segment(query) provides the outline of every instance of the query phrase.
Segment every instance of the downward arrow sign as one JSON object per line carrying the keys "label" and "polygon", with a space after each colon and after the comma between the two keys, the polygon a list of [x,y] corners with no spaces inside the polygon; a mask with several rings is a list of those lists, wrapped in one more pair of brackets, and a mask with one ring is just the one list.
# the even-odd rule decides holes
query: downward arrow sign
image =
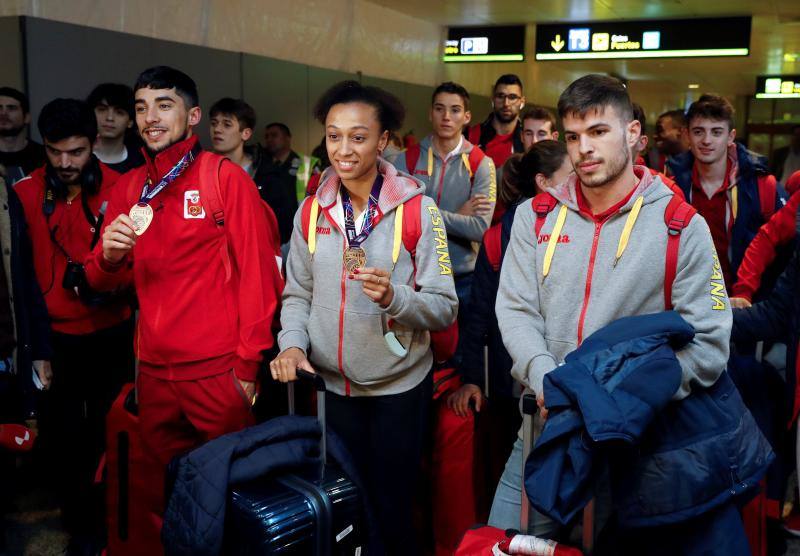
{"label": "downward arrow sign", "polygon": [[553,49],[557,52],[559,52],[565,45],[565,43],[561,38],[560,34],[557,34],[554,40],[550,43]]}

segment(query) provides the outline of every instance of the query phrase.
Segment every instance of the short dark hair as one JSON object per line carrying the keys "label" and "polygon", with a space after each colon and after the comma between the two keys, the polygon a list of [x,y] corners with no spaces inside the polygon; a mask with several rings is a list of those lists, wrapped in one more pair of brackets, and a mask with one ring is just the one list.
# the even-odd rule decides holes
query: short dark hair
{"label": "short dark hair", "polygon": [[236,99],[229,97],[225,97],[215,102],[211,107],[209,111],[209,117],[212,118],[218,114],[222,114],[235,117],[239,121],[240,130],[249,128],[254,130],[256,125],[256,113],[252,106],[240,99]]}
{"label": "short dark hair", "polygon": [[601,110],[608,106],[613,106],[624,123],[629,123],[633,118],[633,111],[628,91],[621,81],[613,77],[597,74],[589,74],[578,79],[569,85],[561,95],[558,102],[558,113],[562,120],[568,115],[576,115],[583,118],[590,110]]}
{"label": "short dark hair", "polygon": [[699,117],[706,118],[715,121],[727,121],[730,131],[735,127],[733,118],[735,111],[731,103],[725,98],[720,95],[714,94],[703,94],[699,99],[691,104],[687,112],[686,117],[687,123],[691,125],[692,120]]}
{"label": "short dark hair", "polygon": [[22,92],[14,88],[5,86],[0,88],[0,96],[5,96],[13,99],[19,102],[22,110],[24,114],[28,114],[30,109],[28,97]]}
{"label": "short dark hair", "polygon": [[273,127],[277,127],[282,130],[284,134],[291,138],[292,136],[290,129],[286,124],[279,122],[271,122],[265,126],[265,130]]}
{"label": "short dark hair", "polygon": [[641,129],[643,134],[645,133],[646,121],[646,116],[645,112],[643,108],[640,104],[636,103],[632,103],[632,110],[633,120],[639,121],[641,125]]}
{"label": "short dark hair", "polygon": [[134,97],[133,90],[127,85],[116,83],[104,83],[95,87],[88,96],[86,101],[90,108],[94,109],[103,102],[109,106],[118,108],[126,111],[131,119],[135,119],[134,106]]}
{"label": "short dark hair", "polygon": [[37,125],[42,138],[49,142],[57,142],[70,137],[77,136],[87,137],[92,144],[97,136],[97,121],[93,110],[86,102],[77,99],[57,98],[44,106],[39,115]]}
{"label": "short dark hair", "polygon": [[460,96],[464,104],[464,110],[470,110],[470,96],[467,90],[461,85],[451,81],[440,83],[433,92],[431,99],[431,103],[433,104],[437,95],[444,93],[454,94]]}
{"label": "short dark hair", "polygon": [[663,113],[659,115],[658,120],[660,120],[663,118],[669,118],[676,127],[683,128],[688,128],[688,122],[686,117],[686,113],[681,109],[675,109]]}
{"label": "short dark hair", "polygon": [[515,74],[502,74],[496,81],[493,88],[493,92],[496,91],[499,85],[515,85],[519,86],[522,91],[523,85],[521,79]]}
{"label": "short dark hair", "polygon": [[316,104],[313,113],[315,118],[323,125],[331,108],[336,104],[363,103],[375,108],[382,131],[397,131],[402,125],[405,115],[405,109],[401,101],[394,95],[380,88],[371,86],[365,86],[355,81],[350,80],[335,84],[324,93]]}
{"label": "short dark hair", "polygon": [[556,131],[556,118],[550,110],[540,106],[533,106],[525,112],[521,120],[524,121],[530,119],[550,122],[551,126],[551,131]]}
{"label": "short dark hair", "polygon": [[501,200],[508,205],[515,203],[521,198],[530,198],[536,194],[535,176],[540,173],[549,179],[562,166],[567,155],[566,145],[562,142],[551,140],[543,140],[536,143],[524,154],[516,154],[509,158],[503,166],[502,177],[498,195]]}
{"label": "short dark hair", "polygon": [[464,101],[464,110],[469,110],[469,92],[461,85],[452,81],[446,81],[433,90],[433,94],[431,96],[431,106],[436,100],[436,96],[442,93],[449,93],[452,95],[456,95],[460,96],[462,101]]}
{"label": "short dark hair", "polygon": [[134,87],[134,92],[142,88],[157,89],[170,89],[175,88],[177,93],[184,101],[189,109],[199,105],[199,97],[196,84],[193,79],[186,74],[174,68],[167,66],[156,66],[144,70],[138,77]]}

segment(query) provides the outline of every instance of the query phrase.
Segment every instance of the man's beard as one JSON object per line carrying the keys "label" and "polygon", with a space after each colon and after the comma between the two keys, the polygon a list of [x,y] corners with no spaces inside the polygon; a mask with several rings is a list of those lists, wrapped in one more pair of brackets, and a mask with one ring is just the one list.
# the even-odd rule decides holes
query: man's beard
{"label": "man's beard", "polygon": [[145,140],[145,148],[152,159],[158,154],[168,149],[174,145],[181,142],[185,140],[189,137],[189,129],[187,128],[182,137],[176,140],[169,143],[164,146],[157,149],[151,149]]}
{"label": "man's beard", "polygon": [[[57,177],[63,184],[67,186],[78,185],[82,185],[84,175],[83,171],[79,169],[74,167],[63,169],[53,170]],[[62,172],[69,170],[69,176],[75,176],[65,180],[62,176]]]}
{"label": "man's beard", "polygon": [[22,125],[20,126],[8,128],[4,128],[0,127],[0,137],[15,137],[21,134],[25,127],[26,126]]}
{"label": "man's beard", "polygon": [[607,162],[607,173],[604,175],[595,175],[590,177],[584,178],[578,174],[583,185],[589,188],[596,188],[604,186],[618,178],[625,170],[630,160],[631,154],[626,145],[623,144],[622,152],[624,156],[615,158]]}
{"label": "man's beard", "polygon": [[499,111],[495,111],[494,114],[495,119],[504,124],[511,123],[517,119],[517,115],[512,112],[511,114],[507,116],[503,114]]}

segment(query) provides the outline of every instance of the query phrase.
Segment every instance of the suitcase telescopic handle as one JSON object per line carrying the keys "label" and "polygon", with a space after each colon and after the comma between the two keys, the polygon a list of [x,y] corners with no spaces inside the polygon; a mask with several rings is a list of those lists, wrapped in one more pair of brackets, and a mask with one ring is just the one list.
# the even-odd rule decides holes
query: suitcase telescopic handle
{"label": "suitcase telescopic handle", "polygon": [[535,396],[531,394],[525,394],[522,398],[523,426],[523,445],[522,474],[520,520],[520,530],[523,534],[527,534],[529,525],[530,503],[525,488],[525,464],[535,442],[534,435],[534,417],[538,410],[538,404]]}
{"label": "suitcase telescopic handle", "polygon": [[[298,379],[311,381],[317,393],[317,415],[321,430],[320,447],[320,455],[323,464],[327,464],[327,436],[325,396],[327,390],[324,379],[319,374],[310,372],[299,368],[295,370]],[[288,406],[290,415],[295,415],[295,400],[294,383],[287,383],[288,397]]]}

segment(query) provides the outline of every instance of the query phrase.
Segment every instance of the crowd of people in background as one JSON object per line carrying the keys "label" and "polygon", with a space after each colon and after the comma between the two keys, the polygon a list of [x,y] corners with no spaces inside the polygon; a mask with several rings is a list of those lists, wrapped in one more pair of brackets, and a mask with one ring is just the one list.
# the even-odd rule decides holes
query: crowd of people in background
{"label": "crowd of people in background", "polygon": [[[169,462],[212,439],[278,415],[279,384],[297,380],[297,369],[319,374],[327,381],[327,421],[352,455],[382,543],[376,554],[452,554],[468,526],[481,521],[502,529],[519,528],[523,484],[536,509],[528,517],[531,534],[568,540],[575,519],[558,520],[567,466],[550,468],[546,442],[539,469],[561,470],[533,485],[524,472],[519,397],[533,392],[539,404],[536,427],[554,444],[566,433],[568,412],[580,412],[591,445],[604,447],[579,499],[594,498],[599,554],[779,554],[783,527],[800,533],[792,508],[799,494],[786,486],[800,457],[798,361],[800,126],[793,127],[791,143],[767,160],[738,141],[732,104],[720,95],[704,94],[688,107],[660,114],[651,139],[646,132],[646,112],[615,78],[588,74],[566,87],[555,111],[528,103],[518,75],[500,75],[492,90],[493,110],[483,122],[472,121],[470,92],[450,81],[432,88],[427,137],[400,137],[406,107],[391,93],[351,81],[336,84],[319,99],[312,113],[326,133],[311,154],[297,153],[289,126],[278,121],[262,125],[246,99],[220,98],[205,115],[192,77],[159,65],[140,74],[132,87],[114,82],[97,85],[85,100],[57,98],[43,106],[35,123],[43,144],[30,139],[31,110],[25,93],[0,86],[0,248],[0,493],[14,492],[15,448],[10,426],[38,419],[38,463],[58,494],[70,555],[99,554],[106,542],[106,509],[94,480],[106,446],[106,416],[124,385],[135,381],[142,440],[161,473],[148,481],[161,492]],[[465,430],[469,445],[450,454],[438,442]],[[725,431],[717,414],[736,414],[735,424]],[[644,358],[658,355],[660,373],[653,374]],[[197,131],[207,125],[211,143],[201,146]],[[618,445],[626,441],[642,447],[635,457]],[[726,401],[738,387],[742,410]],[[13,497],[1,497],[0,513],[8,511]],[[640,509],[619,504],[629,499],[642,500]],[[657,451],[670,442],[670,458]],[[152,511],[163,514],[164,497]]]}

